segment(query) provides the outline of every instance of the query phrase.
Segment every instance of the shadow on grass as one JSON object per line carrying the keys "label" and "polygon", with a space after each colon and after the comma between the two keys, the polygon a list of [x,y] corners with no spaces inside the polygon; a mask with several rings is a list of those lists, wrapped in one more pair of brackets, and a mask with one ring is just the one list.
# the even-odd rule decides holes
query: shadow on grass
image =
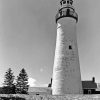
{"label": "shadow on grass", "polygon": [[15,97],[0,97],[0,100],[27,100],[25,98]]}

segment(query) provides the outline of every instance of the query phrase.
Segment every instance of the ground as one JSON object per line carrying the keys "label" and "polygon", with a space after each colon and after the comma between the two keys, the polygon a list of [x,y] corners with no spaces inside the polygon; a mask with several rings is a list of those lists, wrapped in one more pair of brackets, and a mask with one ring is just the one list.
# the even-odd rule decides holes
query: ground
{"label": "ground", "polygon": [[10,95],[0,94],[0,97],[14,97],[12,96],[17,97],[25,98],[25,100],[100,100],[100,95],[71,95],[59,96],[45,95],[37,95],[39,96],[33,95],[20,95],[16,94],[14,95]]}

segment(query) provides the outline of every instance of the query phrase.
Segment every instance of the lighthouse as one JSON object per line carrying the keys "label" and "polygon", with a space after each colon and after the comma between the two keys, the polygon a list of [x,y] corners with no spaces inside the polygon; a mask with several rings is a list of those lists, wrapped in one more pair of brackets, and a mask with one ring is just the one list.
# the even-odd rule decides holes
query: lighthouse
{"label": "lighthouse", "polygon": [[80,68],[78,52],[77,42],[76,29],[76,25],[78,21],[78,16],[73,6],[73,0],[61,0],[60,3],[60,8],[57,13],[56,17],[57,31],[57,37],[56,42],[55,55],[54,60],[53,73],[52,90],[52,94],[54,95],[58,95],[75,94],[82,94],[82,86],[81,77]]}

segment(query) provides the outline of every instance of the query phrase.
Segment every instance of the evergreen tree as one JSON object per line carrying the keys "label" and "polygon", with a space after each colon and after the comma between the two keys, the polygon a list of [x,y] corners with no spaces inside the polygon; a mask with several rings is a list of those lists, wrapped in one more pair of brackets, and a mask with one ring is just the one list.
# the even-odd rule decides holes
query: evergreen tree
{"label": "evergreen tree", "polygon": [[12,71],[10,67],[5,74],[4,82],[3,85],[4,85],[3,88],[3,92],[6,94],[12,94],[16,92],[14,92],[15,88],[14,81],[15,76],[14,76]]}
{"label": "evergreen tree", "polygon": [[28,94],[28,86],[29,88],[28,81],[28,76],[24,68],[20,71],[19,76],[17,76],[16,90],[16,93],[23,94]]}

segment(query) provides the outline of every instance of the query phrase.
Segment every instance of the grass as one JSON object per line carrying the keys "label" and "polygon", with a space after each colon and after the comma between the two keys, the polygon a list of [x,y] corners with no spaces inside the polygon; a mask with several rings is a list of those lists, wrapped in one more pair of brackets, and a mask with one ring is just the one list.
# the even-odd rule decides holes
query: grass
{"label": "grass", "polygon": [[45,95],[31,95],[17,94],[7,94],[9,95],[5,94],[0,94],[0,100],[100,100],[100,95],[99,94],[97,95],[69,95],[59,96]]}

